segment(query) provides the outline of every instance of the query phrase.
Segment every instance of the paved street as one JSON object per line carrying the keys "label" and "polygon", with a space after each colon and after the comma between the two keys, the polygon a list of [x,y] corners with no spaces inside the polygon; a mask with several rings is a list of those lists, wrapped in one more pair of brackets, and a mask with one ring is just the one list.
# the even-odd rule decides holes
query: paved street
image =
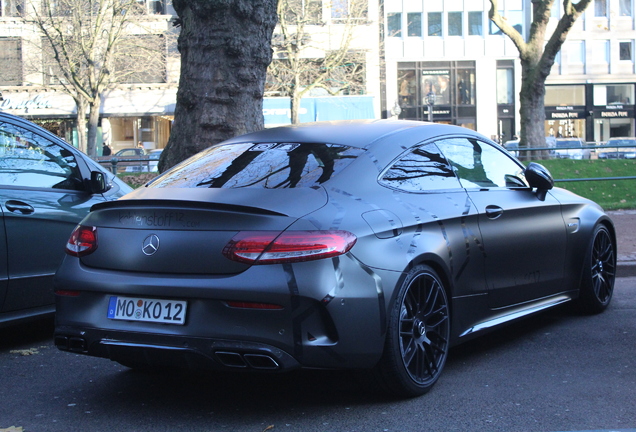
{"label": "paved street", "polygon": [[0,430],[12,426],[23,427],[25,432],[72,431],[308,431],[555,431],[636,429],[636,278],[619,278],[611,307],[599,316],[581,316],[565,308],[532,318],[454,349],[442,378],[428,395],[411,400],[389,400],[366,389],[353,374],[340,372],[309,372],[286,375],[156,375],[133,372],[113,362],[61,352],[54,348],[51,337],[52,324],[47,322],[0,330]]}

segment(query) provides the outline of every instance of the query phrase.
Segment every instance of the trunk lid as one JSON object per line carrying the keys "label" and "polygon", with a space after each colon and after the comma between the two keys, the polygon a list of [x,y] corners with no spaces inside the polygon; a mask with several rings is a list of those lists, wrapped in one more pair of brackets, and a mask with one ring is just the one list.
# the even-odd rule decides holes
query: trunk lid
{"label": "trunk lid", "polygon": [[323,206],[328,200],[323,188],[308,189],[264,190],[250,191],[238,189],[148,189],[139,193],[133,192],[123,199],[95,206],[82,224],[97,227],[97,251],[80,258],[83,264],[90,267],[122,271],[157,273],[222,275],[238,273],[247,269],[249,265],[229,260],[222,253],[224,248],[236,234],[242,231],[264,230],[282,232],[299,218]]}

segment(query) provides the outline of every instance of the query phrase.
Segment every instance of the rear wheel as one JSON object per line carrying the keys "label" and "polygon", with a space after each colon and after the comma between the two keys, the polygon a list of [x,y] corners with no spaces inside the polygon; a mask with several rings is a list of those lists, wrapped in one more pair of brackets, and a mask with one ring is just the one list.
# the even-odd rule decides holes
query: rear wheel
{"label": "rear wheel", "polygon": [[427,266],[418,266],[411,270],[399,290],[390,317],[384,355],[374,370],[378,381],[385,389],[396,395],[409,397],[421,395],[429,391],[438,379],[445,364],[448,353],[450,332],[450,319],[447,295],[441,280],[433,269]]}
{"label": "rear wheel", "polygon": [[586,259],[585,267],[580,292],[579,304],[586,312],[595,313],[602,312],[609,304],[613,294],[616,270],[616,246],[608,229],[602,225],[595,226],[595,228]]}

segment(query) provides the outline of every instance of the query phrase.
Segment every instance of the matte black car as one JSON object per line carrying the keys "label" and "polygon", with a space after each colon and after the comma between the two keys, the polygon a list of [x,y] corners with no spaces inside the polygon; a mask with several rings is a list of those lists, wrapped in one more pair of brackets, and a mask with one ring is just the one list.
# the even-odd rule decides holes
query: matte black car
{"label": "matte black car", "polygon": [[120,197],[131,191],[129,187],[82,153],[51,133],[32,123],[9,114],[0,112],[0,327],[20,321],[53,314],[55,307],[55,297],[53,293],[53,277],[65,254],[64,249],[69,236],[75,227],[88,213],[93,204]]}
{"label": "matte black car", "polygon": [[172,367],[264,371],[284,371],[299,368],[356,369],[370,372],[386,390],[408,397],[425,393],[438,380],[451,346],[510,321],[571,301],[594,313],[605,309],[612,298],[616,257],[614,224],[597,204],[555,187],[549,172],[538,164],[522,165],[499,146],[469,129],[439,124],[386,120],[305,124],[272,129],[241,136],[210,147],[118,201],[96,205],[69,240],[65,260],[56,275],[57,306],[55,344],[62,350],[108,358],[134,368]]}

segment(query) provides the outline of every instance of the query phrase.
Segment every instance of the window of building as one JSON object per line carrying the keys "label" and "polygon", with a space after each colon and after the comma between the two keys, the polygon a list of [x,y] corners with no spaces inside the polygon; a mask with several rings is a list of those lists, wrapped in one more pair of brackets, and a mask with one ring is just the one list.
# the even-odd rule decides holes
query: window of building
{"label": "window of building", "polygon": [[632,61],[633,59],[633,52],[632,54],[633,49],[632,48],[633,44],[630,40],[625,42],[619,42],[619,59],[625,61]]}
{"label": "window of building", "polygon": [[413,37],[422,37],[422,13],[407,13],[407,20],[408,36]]}
{"label": "window of building", "polygon": [[331,0],[331,18],[334,19],[361,18],[366,18],[368,14],[368,4],[366,1],[352,0]]}
{"label": "window of building", "polygon": [[471,35],[481,36],[483,33],[483,12],[479,11],[472,11],[468,13],[468,34]]}
{"label": "window of building", "polygon": [[619,12],[620,16],[626,16],[631,17],[633,8],[632,4],[632,0],[620,0],[619,3]]}
{"label": "window of building", "polygon": [[21,46],[21,40],[16,38],[0,38],[0,64],[3,64],[0,68],[0,85],[9,86],[15,86],[22,85],[22,69]]}
{"label": "window of building", "polygon": [[607,0],[594,0],[594,16],[597,17],[607,17]]}
{"label": "window of building", "polygon": [[322,4],[321,0],[287,0],[288,7],[285,9],[284,14],[285,20],[290,24],[301,22],[307,24],[317,25],[323,23],[322,12]]}
{"label": "window of building", "polygon": [[609,63],[609,50],[610,42],[607,40],[596,40],[592,42],[592,51],[594,54],[591,59],[591,61],[597,64],[604,64]]}
{"label": "window of building", "polygon": [[428,12],[428,36],[442,36],[442,12]]}
{"label": "window of building", "polygon": [[139,12],[143,14],[148,14],[152,15],[159,14],[165,14],[165,7],[164,0],[136,0],[139,5]]}
{"label": "window of building", "polygon": [[634,86],[633,84],[618,84],[614,85],[594,85],[593,93],[594,106],[628,105],[632,104],[635,99]]}
{"label": "window of building", "polygon": [[513,68],[498,68],[496,74],[497,72],[497,103],[500,104],[510,104],[510,105],[514,103],[514,85]]}
{"label": "window of building", "polygon": [[473,69],[457,69],[457,105],[475,105],[475,83],[476,85],[475,72]]}
{"label": "window of building", "polygon": [[448,36],[462,36],[463,34],[462,30],[463,20],[463,12],[448,12],[447,18],[448,20]]}
{"label": "window of building", "polygon": [[546,92],[544,100],[545,106],[585,106],[585,86],[581,85],[557,85],[555,86],[546,86]]}
{"label": "window of building", "polygon": [[24,8],[24,0],[0,0],[0,17],[16,17],[23,16]]}
{"label": "window of building", "polygon": [[401,18],[402,14],[400,13],[387,13],[387,21],[388,37],[402,37],[402,22]]}
{"label": "window of building", "polygon": [[585,63],[585,45],[584,41],[570,41],[566,42],[567,46],[568,58],[568,64],[581,64]]}
{"label": "window of building", "polygon": [[[523,36],[523,32],[524,14],[523,10],[500,10],[499,14],[506,19],[509,24]],[[502,35],[503,33],[499,28],[494,22],[490,21],[490,35]]]}
{"label": "window of building", "polygon": [[146,35],[137,35],[124,37],[118,45],[119,50],[116,54],[115,63],[115,75],[117,82],[124,83],[161,83],[166,82],[166,67],[164,59],[165,48],[165,38],[161,35],[157,35],[150,34]]}

